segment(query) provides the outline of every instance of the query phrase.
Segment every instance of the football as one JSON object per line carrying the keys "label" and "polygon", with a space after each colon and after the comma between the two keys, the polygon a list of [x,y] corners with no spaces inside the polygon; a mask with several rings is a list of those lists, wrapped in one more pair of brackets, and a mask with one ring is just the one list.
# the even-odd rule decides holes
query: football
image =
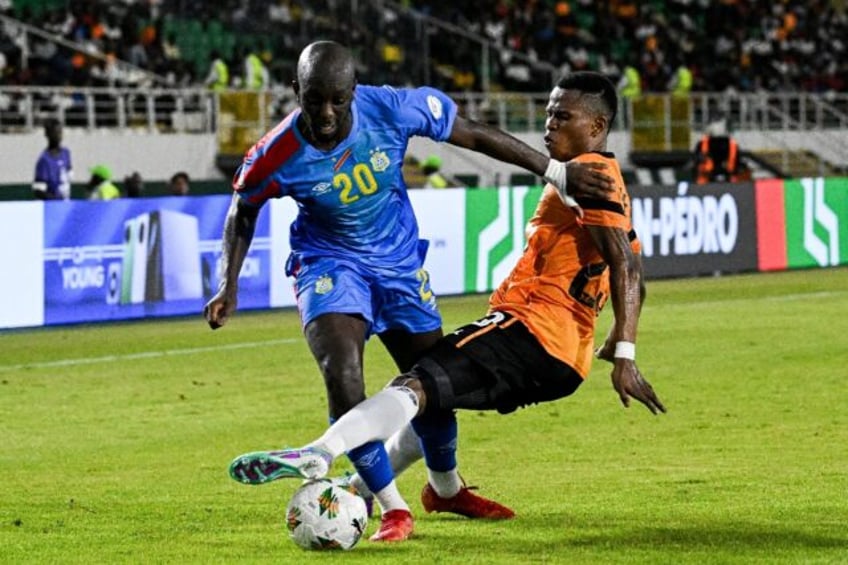
{"label": "football", "polygon": [[290,537],[300,547],[311,550],[352,549],[360,539],[367,525],[368,515],[364,499],[358,495],[353,487],[328,479],[306,481],[292,496],[286,510],[286,526]]}

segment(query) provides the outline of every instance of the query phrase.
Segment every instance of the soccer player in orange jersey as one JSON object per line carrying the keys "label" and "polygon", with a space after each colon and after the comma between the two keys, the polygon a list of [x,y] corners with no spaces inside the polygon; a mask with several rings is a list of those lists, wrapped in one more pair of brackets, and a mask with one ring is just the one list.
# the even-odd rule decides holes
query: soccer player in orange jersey
{"label": "soccer player in orange jersey", "polygon": [[[279,476],[314,478],[325,476],[333,459],[367,441],[387,438],[410,421],[423,442],[432,444],[425,454],[429,479],[421,498],[426,511],[453,512],[452,502],[469,493],[456,469],[456,409],[491,410],[507,413],[531,404],[555,400],[573,394],[589,373],[593,357],[596,314],[611,299],[615,321],[604,343],[594,351],[597,356],[612,363],[612,386],[626,408],[634,398],[655,414],[667,410],[634,363],[637,329],[644,293],[639,243],[631,226],[630,200],[614,155],[606,152],[608,132],[615,118],[617,99],[614,85],[600,73],[582,72],[565,76],[551,92],[547,109],[545,142],[552,159],[603,162],[618,186],[610,200],[569,197],[548,184],[528,228],[527,248],[512,271],[490,297],[488,315],[443,337],[411,370],[394,379],[388,387],[349,410],[317,440],[300,449],[248,453],[233,460],[229,472],[237,478],[245,468],[271,468]],[[480,510],[478,517],[511,518],[512,511],[490,500],[489,514]]]}

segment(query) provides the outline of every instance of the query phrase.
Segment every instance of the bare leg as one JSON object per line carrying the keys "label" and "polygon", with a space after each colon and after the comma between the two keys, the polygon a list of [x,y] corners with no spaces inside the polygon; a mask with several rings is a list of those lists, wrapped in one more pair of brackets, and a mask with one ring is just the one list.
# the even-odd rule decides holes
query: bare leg
{"label": "bare leg", "polygon": [[[329,414],[334,421],[366,398],[363,371],[363,356],[367,323],[358,316],[339,314],[327,314],[318,317],[305,327],[306,339],[323,375],[327,391]],[[381,442],[370,442],[349,451],[348,455],[355,468],[374,494],[384,511],[397,509],[408,510],[408,505],[398,491],[385,448]]]}

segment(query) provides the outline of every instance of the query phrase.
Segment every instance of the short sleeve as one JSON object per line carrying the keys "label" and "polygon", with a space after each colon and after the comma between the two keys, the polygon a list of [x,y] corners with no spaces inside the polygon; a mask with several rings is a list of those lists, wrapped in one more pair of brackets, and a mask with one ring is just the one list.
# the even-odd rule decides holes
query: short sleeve
{"label": "short sleeve", "polygon": [[625,229],[630,230],[629,205],[629,200],[619,166],[615,160],[604,157],[597,153],[588,153],[576,157],[573,161],[588,162],[597,162],[606,163],[610,168],[606,171],[614,180],[615,188],[606,199],[588,198],[578,198],[577,200],[583,209],[584,215],[582,219],[582,224]]}
{"label": "short sleeve", "polygon": [[410,136],[416,135],[430,138],[436,141],[445,141],[450,137],[457,112],[456,103],[448,96],[440,90],[430,87],[423,87],[412,89],[394,89],[390,87],[383,87],[394,92],[392,102],[400,127],[406,130]]}
{"label": "short sleeve", "polygon": [[282,192],[280,186],[273,177],[266,177],[250,183],[245,183],[246,172],[249,168],[249,164],[246,159],[236,170],[233,181],[232,186],[237,195],[245,202],[254,206],[260,207],[269,199],[282,197]]}
{"label": "short sleeve", "polygon": [[300,148],[300,143],[292,129],[297,113],[293,112],[255,144],[246,154],[241,164],[235,173],[232,186],[236,193],[246,202],[253,205],[260,206],[269,199],[282,197],[283,193],[282,188],[276,178],[279,170],[287,165]]}

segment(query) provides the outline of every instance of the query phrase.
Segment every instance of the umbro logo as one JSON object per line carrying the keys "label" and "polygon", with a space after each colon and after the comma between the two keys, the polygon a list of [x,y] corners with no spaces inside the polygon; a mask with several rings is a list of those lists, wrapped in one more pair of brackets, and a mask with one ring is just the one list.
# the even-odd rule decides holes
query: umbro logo
{"label": "umbro logo", "polygon": [[321,195],[326,193],[332,190],[332,184],[328,182],[322,182],[315,185],[311,190],[312,193],[316,195]]}
{"label": "umbro logo", "polygon": [[357,467],[362,468],[370,468],[374,466],[377,462],[379,454],[376,450],[372,450],[361,457],[357,459],[355,463]]}

